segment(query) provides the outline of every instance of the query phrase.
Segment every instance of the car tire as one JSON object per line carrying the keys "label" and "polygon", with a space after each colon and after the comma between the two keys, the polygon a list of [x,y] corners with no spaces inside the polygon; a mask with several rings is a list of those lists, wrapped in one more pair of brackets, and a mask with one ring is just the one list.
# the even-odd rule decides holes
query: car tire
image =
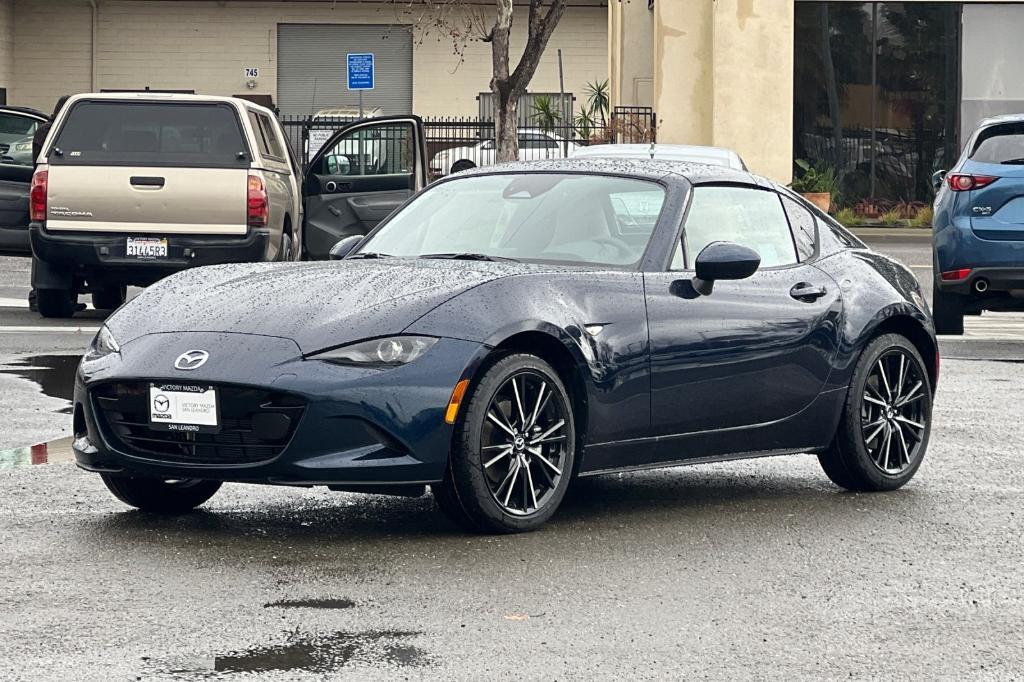
{"label": "car tire", "polygon": [[528,354],[514,354],[503,357],[489,367],[471,389],[455,427],[447,474],[442,483],[432,486],[437,506],[455,522],[472,530],[495,533],[512,533],[534,530],[546,522],[557,509],[563,499],[574,469],[576,440],[572,402],[556,371],[541,358]]}
{"label": "car tire", "polygon": [[452,165],[450,172],[455,173],[471,169],[476,167],[476,164],[470,161],[466,160],[459,160]]}
{"label": "car tire", "polygon": [[852,491],[871,492],[894,490],[903,486],[913,477],[925,456],[930,434],[932,406],[931,382],[920,354],[908,339],[898,334],[885,334],[874,339],[863,352],[855,368],[836,435],[829,449],[819,455],[819,461],[827,476],[837,485]]}
{"label": "car tire", "polygon": [[126,287],[122,285],[100,289],[92,292],[91,296],[94,308],[98,310],[114,310],[121,306],[125,301],[126,297]]}
{"label": "car tire", "polygon": [[179,480],[168,480],[107,474],[101,474],[102,480],[112,494],[126,504],[146,512],[169,514],[183,513],[191,510],[209,500],[221,487],[221,482],[195,479]]}
{"label": "car tire", "polygon": [[292,251],[292,241],[291,237],[288,233],[284,233],[282,236],[281,242],[277,256],[277,261],[282,262],[291,262],[294,258]]}
{"label": "car tire", "polygon": [[964,329],[963,321],[965,309],[963,297],[957,294],[942,292],[937,285],[933,283],[933,292],[932,313],[937,334],[948,335],[963,335]]}
{"label": "car tire", "polygon": [[36,300],[39,313],[43,318],[69,318],[73,316],[77,303],[77,295],[67,289],[36,289]]}

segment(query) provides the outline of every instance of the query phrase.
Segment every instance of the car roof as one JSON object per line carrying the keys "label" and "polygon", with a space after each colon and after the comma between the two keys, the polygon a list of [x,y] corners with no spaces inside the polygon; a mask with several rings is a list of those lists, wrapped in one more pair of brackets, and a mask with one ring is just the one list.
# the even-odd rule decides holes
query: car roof
{"label": "car roof", "polygon": [[735,151],[726,148],[694,145],[668,144],[601,144],[577,148],[570,156],[577,157],[596,157],[648,159],[692,162],[723,166],[739,170],[747,170],[745,163]]}
{"label": "car roof", "polygon": [[992,125],[1003,123],[1024,122],[1024,113],[1011,113],[984,118],[978,122],[976,129],[978,129]]}
{"label": "car roof", "polygon": [[28,107],[8,105],[0,105],[0,112],[27,115],[34,118],[39,118],[45,121],[49,119],[48,115],[38,110]]}
{"label": "car roof", "polygon": [[751,184],[768,188],[775,187],[770,181],[747,172],[722,166],[671,160],[642,158],[575,157],[575,158],[512,162],[475,168],[458,173],[451,177],[524,172],[562,172],[625,175],[644,179],[657,180],[673,177],[685,179],[692,184],[729,183]]}

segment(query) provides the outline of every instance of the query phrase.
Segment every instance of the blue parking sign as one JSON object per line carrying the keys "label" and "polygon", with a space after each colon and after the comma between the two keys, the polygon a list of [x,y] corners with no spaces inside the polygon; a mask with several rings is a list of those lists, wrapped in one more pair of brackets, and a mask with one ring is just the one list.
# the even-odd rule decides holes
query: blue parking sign
{"label": "blue parking sign", "polygon": [[347,78],[349,90],[370,90],[374,89],[374,53],[347,53]]}

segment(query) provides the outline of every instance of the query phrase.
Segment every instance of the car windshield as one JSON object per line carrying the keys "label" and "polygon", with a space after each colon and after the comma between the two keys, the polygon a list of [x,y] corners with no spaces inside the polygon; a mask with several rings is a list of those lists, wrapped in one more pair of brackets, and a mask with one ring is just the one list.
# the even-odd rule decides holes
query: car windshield
{"label": "car windshield", "polygon": [[626,267],[639,263],[664,204],[665,191],[658,183],[628,178],[583,174],[523,173],[475,176],[443,182],[428,189],[398,213],[360,248],[360,253],[404,257],[452,257]]}

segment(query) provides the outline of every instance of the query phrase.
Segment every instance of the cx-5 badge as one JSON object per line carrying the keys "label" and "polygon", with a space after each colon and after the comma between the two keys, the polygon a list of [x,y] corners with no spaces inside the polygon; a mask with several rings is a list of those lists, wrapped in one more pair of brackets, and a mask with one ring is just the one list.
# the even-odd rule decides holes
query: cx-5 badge
{"label": "cx-5 badge", "polygon": [[189,371],[197,369],[205,364],[209,358],[209,353],[204,350],[189,350],[178,356],[174,363],[174,367],[179,370]]}

